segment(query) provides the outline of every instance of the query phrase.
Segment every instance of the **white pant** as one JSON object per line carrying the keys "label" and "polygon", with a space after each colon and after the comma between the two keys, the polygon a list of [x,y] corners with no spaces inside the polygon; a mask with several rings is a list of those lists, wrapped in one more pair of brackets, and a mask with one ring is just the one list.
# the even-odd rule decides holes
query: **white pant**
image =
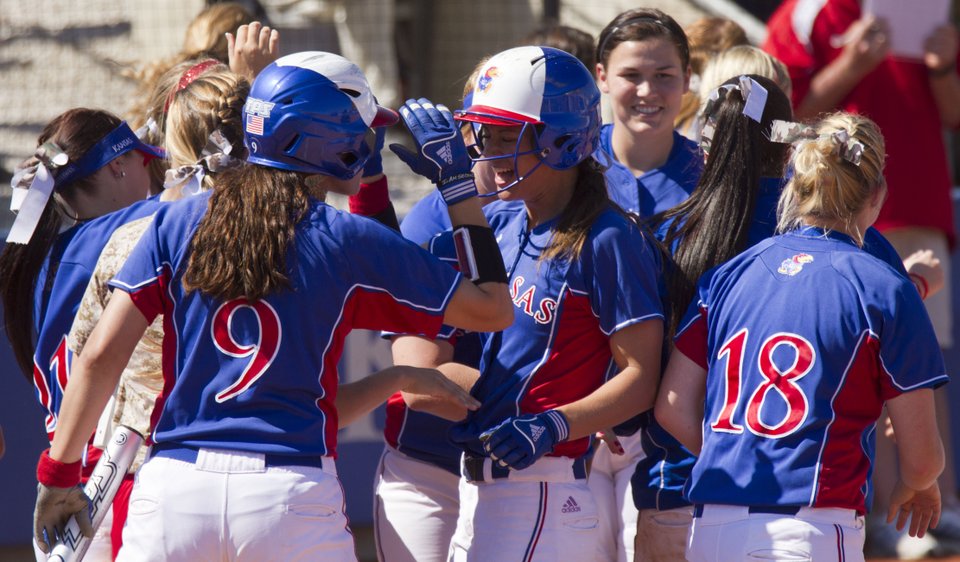
{"label": "white pant", "polygon": [[808,561],[837,560],[848,562],[863,562],[864,520],[852,510],[833,508],[803,508],[794,516],[777,514],[749,513],[746,506],[704,505],[702,517],[694,518],[687,550],[687,561],[692,562],[721,562],[751,560]]}
{"label": "white pant", "polygon": [[378,555],[380,562],[442,562],[446,560],[452,536],[455,530],[459,511],[459,477],[439,467],[407,456],[386,445],[375,479],[374,529]]}
{"label": "white pant", "polygon": [[[511,477],[475,483],[460,479],[460,512],[448,559],[452,562],[487,562],[495,560],[534,562],[554,562],[559,560],[588,561],[595,558],[600,538],[596,505],[584,479],[573,479],[570,460],[545,457],[523,471],[511,471]],[[544,480],[538,481],[527,479],[535,474]]]}
{"label": "white pant", "polygon": [[625,451],[623,455],[614,455],[604,443],[600,443],[594,455],[588,479],[588,485],[593,495],[598,508],[601,536],[598,553],[595,559],[599,562],[632,562],[634,558],[634,543],[637,530],[638,512],[633,499],[631,481],[637,464],[644,455],[641,445],[641,434],[639,430],[634,436],[618,437]]}
{"label": "white pant", "polygon": [[128,518],[123,534],[123,546],[118,557],[118,562],[177,561],[258,561],[273,560],[296,561],[356,561],[353,538],[347,526],[342,490],[333,460],[324,458],[323,468],[299,466],[266,467],[263,455],[240,452],[201,449],[195,464],[157,456],[149,459],[138,472],[130,500]]}

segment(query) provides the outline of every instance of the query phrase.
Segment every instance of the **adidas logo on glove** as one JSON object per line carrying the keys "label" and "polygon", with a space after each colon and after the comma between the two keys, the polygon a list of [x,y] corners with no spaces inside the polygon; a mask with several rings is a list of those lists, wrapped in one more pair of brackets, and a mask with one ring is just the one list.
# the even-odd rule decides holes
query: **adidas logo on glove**
{"label": "adidas logo on glove", "polygon": [[545,426],[534,424],[530,424],[531,437],[533,441],[539,441],[540,438],[545,430]]}
{"label": "adidas logo on glove", "polygon": [[581,507],[577,503],[571,495],[562,506],[561,513],[576,513],[581,511]]}
{"label": "adidas logo on glove", "polygon": [[453,163],[453,159],[452,150],[449,142],[448,142],[438,149],[437,154],[445,163],[449,165]]}

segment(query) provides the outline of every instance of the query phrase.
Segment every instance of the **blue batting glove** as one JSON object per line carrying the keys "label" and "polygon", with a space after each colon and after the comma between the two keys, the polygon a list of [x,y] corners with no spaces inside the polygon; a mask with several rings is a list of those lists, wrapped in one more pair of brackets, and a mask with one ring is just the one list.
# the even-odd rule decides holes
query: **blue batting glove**
{"label": "blue batting glove", "polygon": [[445,202],[451,205],[477,195],[476,186],[471,168],[472,164],[459,129],[449,109],[442,105],[435,106],[424,97],[417,100],[408,100],[399,110],[400,115],[413,137],[417,146],[416,152],[398,144],[391,144],[390,149],[416,173],[429,179],[437,186]]}
{"label": "blue batting glove", "polygon": [[528,467],[545,454],[551,451],[556,444],[566,440],[569,435],[569,424],[563,414],[557,410],[549,410],[543,413],[507,419],[498,426],[480,435],[486,453],[501,466],[521,470]]}
{"label": "blue batting glove", "polygon": [[373,129],[376,135],[375,143],[370,156],[364,166],[362,174],[362,177],[372,177],[383,173],[382,155],[381,153],[384,146],[386,127],[378,127]]}

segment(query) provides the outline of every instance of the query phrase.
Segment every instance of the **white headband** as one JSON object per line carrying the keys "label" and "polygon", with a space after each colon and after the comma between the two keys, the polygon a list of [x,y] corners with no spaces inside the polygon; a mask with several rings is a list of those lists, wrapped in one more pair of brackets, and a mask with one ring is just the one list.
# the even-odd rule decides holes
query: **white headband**
{"label": "white headband", "polygon": [[195,195],[203,192],[203,180],[207,172],[215,173],[239,164],[241,160],[231,157],[232,145],[220,130],[215,130],[208,138],[208,143],[202,152],[203,157],[194,164],[167,170],[165,174],[164,188],[167,189],[183,185],[181,193],[185,196]]}
{"label": "white headband", "polygon": [[55,182],[52,171],[67,164],[69,159],[59,146],[49,141],[40,146],[25,166],[17,170],[11,181],[12,193],[10,208],[17,215],[6,240],[7,243],[27,244],[32,237],[48,201],[54,190]]}

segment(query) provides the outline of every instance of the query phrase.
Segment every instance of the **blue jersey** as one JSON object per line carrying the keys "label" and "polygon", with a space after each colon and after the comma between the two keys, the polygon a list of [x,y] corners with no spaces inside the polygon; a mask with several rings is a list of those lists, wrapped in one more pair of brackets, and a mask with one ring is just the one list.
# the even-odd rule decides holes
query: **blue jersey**
{"label": "blue jersey", "polygon": [[601,128],[600,147],[595,155],[598,161],[608,167],[604,173],[607,182],[610,199],[622,208],[643,218],[648,218],[675,206],[687,199],[696,187],[703,169],[703,156],[697,144],[676,132],[673,133],[673,146],[666,162],[660,167],[647,171],[639,177],[635,177],[629,169],[616,160],[611,145],[613,126],[608,124]]}
{"label": "blue jersey", "polygon": [[[443,468],[459,476],[461,450],[450,442],[447,435],[452,422],[427,413],[414,411],[408,408],[400,392],[387,399],[384,438],[388,444],[408,456]],[[418,202],[403,219],[400,228],[404,237],[419,245],[427,244],[435,235],[452,229],[446,204],[437,190],[433,191]],[[454,346],[454,361],[478,368],[482,346],[480,334],[451,328],[445,324],[436,338],[448,341]],[[440,258],[454,268],[459,266],[454,256],[444,256]]]}
{"label": "blue jersey", "polygon": [[[641,422],[642,431],[641,442],[646,457],[639,462],[632,480],[632,489],[635,503],[638,509],[670,509],[690,504],[683,496],[683,488],[690,474],[695,458],[672,436],[661,427],[649,411]],[[776,212],[780,194],[788,178],[763,177],[760,181],[760,187],[755,204],[753,218],[748,230],[747,248],[775,235],[777,220]],[[903,276],[907,277],[902,262],[889,242],[875,229],[870,227],[865,234],[864,251],[889,264]],[[672,221],[666,221],[656,232],[657,239],[663,240]],[[680,243],[678,238],[669,250],[674,253]]]}
{"label": "blue jersey", "polygon": [[163,390],[154,413],[154,440],[184,445],[294,455],[336,455],[338,364],[346,335],[353,329],[387,329],[434,337],[461,276],[423,250],[372,220],[343,213],[315,200],[298,226],[286,260],[291,287],[252,303],[243,298],[222,302],[198,291],[186,292],[182,284],[191,239],[208,206],[209,193],[168,205],[160,211],[111,285],[128,293],[149,321],[159,314],[164,316]]}
{"label": "blue jersey", "polygon": [[858,248],[848,236],[808,227],[766,240],[704,275],[699,284],[698,294],[676,338],[676,348],[707,370],[702,449],[685,488],[691,502],[740,505],[779,505],[845,508],[865,512],[873,457],[875,424],[885,401],[912,390],[937,387],[947,381],[941,353],[931,325],[915,287],[887,265]]}
{"label": "blue jersey", "polygon": [[[488,211],[488,219],[497,236],[508,273],[515,314],[512,326],[485,339],[480,376],[471,392],[483,405],[452,428],[451,438],[470,454],[485,456],[478,435],[509,417],[543,412],[588,396],[618,370],[609,347],[609,338],[615,332],[633,324],[663,317],[657,289],[660,264],[651,243],[629,219],[611,208],[600,214],[593,225],[578,260],[538,260],[552,238],[557,219],[529,228],[527,213],[523,205],[502,205]],[[558,444],[549,455],[578,458],[590,450],[588,437]],[[452,237],[447,232],[435,241],[435,245],[446,249],[440,252],[452,255]]]}
{"label": "blue jersey", "polygon": [[37,338],[34,355],[34,367],[33,380],[39,401],[46,411],[45,425],[48,437],[52,440],[65,387],[69,378],[72,354],[67,344],[67,337],[87,286],[101,252],[115,230],[126,223],[152,214],[161,205],[156,197],[133,204],[128,207],[73,227],[58,237],[40,270],[34,294],[34,328]]}

